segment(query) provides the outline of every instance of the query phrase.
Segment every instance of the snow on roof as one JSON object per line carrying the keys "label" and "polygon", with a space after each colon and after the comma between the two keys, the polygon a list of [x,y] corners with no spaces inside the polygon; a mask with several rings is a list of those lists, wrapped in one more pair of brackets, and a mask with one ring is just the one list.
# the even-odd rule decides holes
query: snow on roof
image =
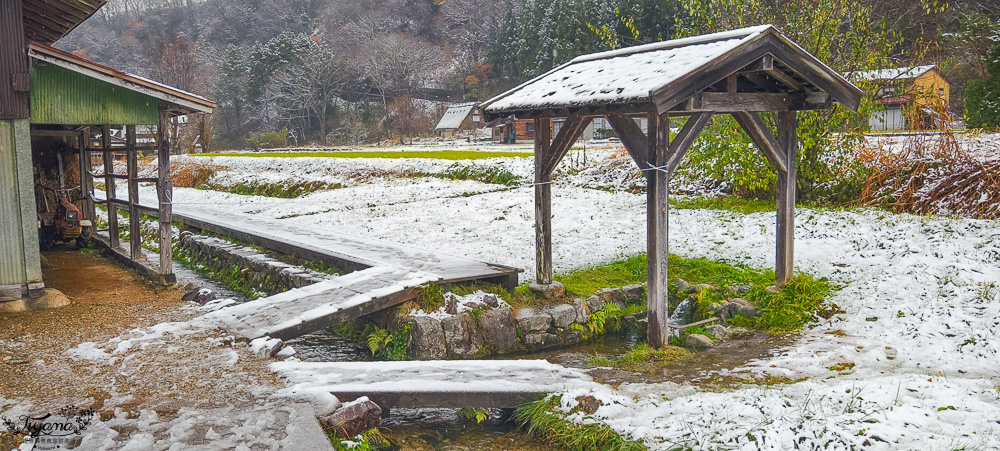
{"label": "snow on roof", "polygon": [[900,80],[916,78],[937,67],[934,65],[923,65],[923,66],[892,68],[855,72],[850,73],[848,78],[859,80]]}
{"label": "snow on roof", "polygon": [[460,128],[461,124],[477,104],[474,102],[453,105],[449,107],[435,128],[436,130],[445,129],[456,129]]}
{"label": "snow on roof", "polygon": [[773,28],[771,24],[632,47],[578,57],[563,65],[513,90],[485,102],[484,107],[491,111],[500,112],[515,109],[539,109],[551,107],[582,106],[603,103],[629,103],[637,101],[650,101],[651,91],[678,79],[742,44]]}

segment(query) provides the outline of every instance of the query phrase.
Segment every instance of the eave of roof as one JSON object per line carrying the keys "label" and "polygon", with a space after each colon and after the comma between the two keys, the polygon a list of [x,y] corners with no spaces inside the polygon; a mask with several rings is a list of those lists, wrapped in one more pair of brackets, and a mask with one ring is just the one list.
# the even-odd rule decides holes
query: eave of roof
{"label": "eave of roof", "polygon": [[25,42],[37,42],[45,44],[51,44],[69,33],[103,6],[108,0],[22,0],[22,12],[25,38]]}
{"label": "eave of roof", "polygon": [[176,110],[184,114],[188,114],[197,112],[210,113],[217,107],[216,103],[200,96],[141,77],[123,72],[57,49],[33,41],[29,46],[29,57],[59,66],[75,72],[126,88],[158,99],[174,105]]}

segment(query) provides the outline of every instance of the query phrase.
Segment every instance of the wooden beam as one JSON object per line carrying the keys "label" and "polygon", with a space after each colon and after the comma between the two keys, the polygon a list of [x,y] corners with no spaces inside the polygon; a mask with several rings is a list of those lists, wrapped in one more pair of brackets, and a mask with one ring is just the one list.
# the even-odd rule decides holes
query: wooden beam
{"label": "wooden beam", "polygon": [[732,115],[737,122],[751,138],[764,154],[773,167],[779,171],[788,171],[787,155],[780,150],[780,146],[775,138],[771,133],[759,114],[755,114],[747,112],[733,112]]}
{"label": "wooden beam", "polygon": [[672,142],[670,142],[667,152],[666,170],[670,176],[682,160],[687,151],[701,132],[711,119],[712,113],[698,113],[691,116],[687,121],[684,126]]}
{"label": "wooden beam", "polygon": [[777,176],[777,190],[776,265],[775,270],[777,286],[783,286],[793,277],[794,267],[793,263],[794,247],[794,218],[797,187],[796,178],[796,165],[798,140],[796,135],[797,121],[796,112],[783,112],[777,114],[777,124],[779,151],[785,155],[788,169],[784,171],[779,170]]}
{"label": "wooden beam", "polygon": [[[667,323],[669,317],[668,308],[668,184],[669,176],[665,170],[647,170],[647,281],[648,329],[647,334],[648,344],[655,349],[659,349],[669,344],[670,333]],[[667,147],[669,143],[669,120],[652,113],[648,116],[648,132],[647,156],[649,164],[657,168],[665,166],[667,162]]]}
{"label": "wooden beam", "polygon": [[763,71],[764,73],[785,85],[790,89],[794,91],[802,91],[804,90],[803,86],[790,75],[780,70],[771,68],[773,69]]}
{"label": "wooden beam", "polygon": [[170,180],[170,147],[169,136],[170,114],[161,104],[159,114],[159,119],[157,129],[158,159],[158,177],[157,190],[159,205],[159,212],[158,216],[160,271],[162,275],[172,274],[172,186]]}
{"label": "wooden beam", "polygon": [[536,279],[538,284],[546,285],[553,283],[551,212],[551,172],[546,171],[545,165],[551,158],[550,140],[551,130],[551,120],[547,118],[534,118],[535,136],[534,142],[535,182],[535,224],[536,246]]}
{"label": "wooden beam", "polygon": [[135,148],[136,140],[134,125],[128,125],[125,129],[127,169],[128,198],[130,242],[130,256],[132,260],[138,260],[142,258],[141,245],[141,231],[140,214],[138,208],[139,196],[138,191],[137,170],[137,152]]}
{"label": "wooden beam", "polygon": [[[101,126],[102,134],[102,142],[104,169],[105,189],[106,197],[109,201],[115,199],[116,193],[113,160],[113,156],[110,143],[111,141],[109,124]],[[108,202],[107,207],[109,230],[109,245],[114,248],[120,247],[117,207],[113,202]]]}
{"label": "wooden beam", "polygon": [[587,117],[571,116],[566,119],[559,132],[551,142],[549,154],[543,165],[543,169],[546,173],[551,174],[573,145],[590,122],[591,118]]}
{"label": "wooden beam", "polygon": [[641,171],[648,177],[649,162],[648,157],[648,140],[647,136],[635,122],[632,118],[619,115],[609,115],[607,118],[612,127],[616,132],[626,149]]}
{"label": "wooden beam", "polygon": [[789,95],[784,93],[726,93],[704,92],[695,95],[695,104],[698,105],[697,110],[711,112],[723,113],[744,111],[759,112],[788,111],[792,106]]}

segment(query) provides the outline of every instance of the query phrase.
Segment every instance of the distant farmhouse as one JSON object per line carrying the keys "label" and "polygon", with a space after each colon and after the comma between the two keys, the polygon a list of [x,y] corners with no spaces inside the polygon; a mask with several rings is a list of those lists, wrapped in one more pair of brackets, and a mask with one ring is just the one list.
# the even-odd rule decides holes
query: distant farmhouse
{"label": "distant farmhouse", "polygon": [[451,105],[446,111],[435,128],[441,138],[452,138],[464,132],[470,132],[476,130],[485,126],[482,115],[476,102]]}
{"label": "distant farmhouse", "polygon": [[885,69],[852,73],[848,77],[856,81],[865,80],[876,82],[879,90],[876,98],[886,109],[872,115],[869,119],[872,129],[882,131],[919,129],[943,126],[946,121],[944,115],[949,104],[950,92],[950,84],[935,64],[922,66]]}

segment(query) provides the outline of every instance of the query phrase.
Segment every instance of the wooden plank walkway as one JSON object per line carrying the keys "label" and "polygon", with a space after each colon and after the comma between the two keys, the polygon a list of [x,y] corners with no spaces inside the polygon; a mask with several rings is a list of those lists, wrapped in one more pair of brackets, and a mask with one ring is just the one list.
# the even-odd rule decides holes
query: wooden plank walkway
{"label": "wooden plank walkway", "polygon": [[453,360],[447,361],[371,362],[274,362],[268,367],[286,382],[287,390],[297,392],[322,391],[332,393],[343,403],[365,396],[385,408],[426,408],[431,407],[454,408],[476,407],[487,408],[514,408],[526,402],[534,401],[543,395],[597,384],[584,372],[539,360]]}
{"label": "wooden plank walkway", "polygon": [[205,315],[206,319],[216,320],[224,324],[225,328],[235,335],[249,339],[267,336],[287,340],[396,305],[417,297],[418,293],[416,289],[420,285],[439,281],[439,276],[390,266],[377,266],[271,296],[225,308]]}
{"label": "wooden plank walkway", "polygon": [[[173,220],[184,225],[259,245],[266,248],[313,261],[320,261],[347,270],[356,270],[379,265],[389,265],[439,275],[441,283],[447,283],[480,280],[498,284],[510,289],[517,286],[519,269],[480,261],[474,259],[392,242],[340,233],[334,230],[306,226],[287,221],[263,219],[252,215],[214,210],[209,206],[176,204],[173,213]],[[155,213],[151,209],[145,213]]]}
{"label": "wooden plank walkway", "polygon": [[[353,272],[333,279],[228,308],[207,315],[222,322],[233,334],[250,339],[266,336],[287,340],[396,305],[417,297],[417,286],[428,283],[444,284],[476,280],[499,284],[509,289],[516,287],[520,270],[513,268],[381,240],[355,236],[278,220],[264,219],[247,214],[222,211],[211,205],[195,205],[175,204],[172,218],[174,222],[255,244],[279,252],[314,261],[321,261]],[[156,215],[159,210],[141,203],[138,208],[145,214]],[[103,198],[103,192],[97,192],[95,197]]]}

